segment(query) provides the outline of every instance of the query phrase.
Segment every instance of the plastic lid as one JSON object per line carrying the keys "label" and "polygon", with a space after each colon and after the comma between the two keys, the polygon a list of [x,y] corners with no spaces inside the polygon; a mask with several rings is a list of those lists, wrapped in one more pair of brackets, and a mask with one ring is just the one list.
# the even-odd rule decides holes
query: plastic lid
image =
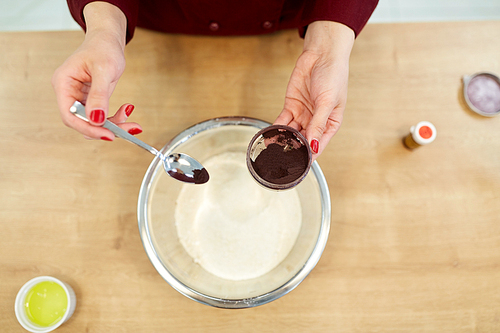
{"label": "plastic lid", "polygon": [[424,121],[420,122],[415,126],[411,128],[411,130],[412,136],[415,142],[420,145],[425,145],[430,143],[434,141],[436,137],[437,133],[435,126],[431,123],[427,121]]}
{"label": "plastic lid", "polygon": [[433,132],[431,128],[428,126],[421,126],[419,130],[419,135],[424,139],[430,139],[428,138],[432,137]]}
{"label": "plastic lid", "polygon": [[464,97],[467,104],[471,110],[481,115],[491,117],[500,114],[500,77],[490,72],[480,72],[470,76],[466,75],[463,78],[464,85],[463,90]]}

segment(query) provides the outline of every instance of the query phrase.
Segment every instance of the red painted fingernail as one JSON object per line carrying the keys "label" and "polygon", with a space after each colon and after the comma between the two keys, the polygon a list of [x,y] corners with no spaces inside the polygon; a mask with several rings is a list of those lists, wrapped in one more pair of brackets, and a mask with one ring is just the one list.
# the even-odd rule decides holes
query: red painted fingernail
{"label": "red painted fingernail", "polygon": [[313,139],[310,145],[312,150],[316,155],[319,151],[319,141],[317,139]]}
{"label": "red painted fingernail", "polygon": [[125,113],[127,117],[129,117],[131,113],[132,113],[134,109],[134,105],[129,104],[125,109]]}
{"label": "red painted fingernail", "polygon": [[129,130],[128,133],[134,135],[142,133],[142,130],[139,128],[133,128]]}
{"label": "red painted fingernail", "polygon": [[95,109],[97,110],[92,110],[90,114],[90,120],[95,123],[99,124],[104,122],[105,118],[105,116],[104,111],[100,109]]}
{"label": "red painted fingernail", "polygon": [[101,137],[101,140],[108,141],[113,141],[113,140],[107,137],[103,137],[105,136]]}

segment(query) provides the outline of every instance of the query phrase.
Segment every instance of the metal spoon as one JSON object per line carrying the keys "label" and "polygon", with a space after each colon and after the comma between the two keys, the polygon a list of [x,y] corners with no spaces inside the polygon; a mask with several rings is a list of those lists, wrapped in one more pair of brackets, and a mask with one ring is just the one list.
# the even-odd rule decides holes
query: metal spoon
{"label": "metal spoon", "polygon": [[[180,181],[197,184],[201,184],[206,183],[209,179],[209,175],[207,171],[200,162],[186,154],[178,153],[173,153],[165,157],[160,151],[138,139],[108,120],[106,120],[103,127],[111,131],[118,137],[133,143],[159,157],[163,164],[165,171],[172,177]],[[76,101],[70,109],[71,113],[83,120],[88,121],[85,111],[85,107],[80,102]]]}

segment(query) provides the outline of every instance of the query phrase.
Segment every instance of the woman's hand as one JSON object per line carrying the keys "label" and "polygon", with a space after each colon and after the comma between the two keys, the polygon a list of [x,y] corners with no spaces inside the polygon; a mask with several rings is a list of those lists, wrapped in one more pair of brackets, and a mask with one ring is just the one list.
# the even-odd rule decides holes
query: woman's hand
{"label": "woman's hand", "polygon": [[[111,131],[101,127],[108,115],[109,99],[115,87],[125,68],[124,49],[125,45],[126,21],[125,15],[116,7],[110,4],[102,2],[93,2],[84,7],[84,14],[87,26],[87,30],[84,42],[55,72],[52,78],[52,84],[54,88],[63,123],[83,134],[86,138],[101,139],[112,141],[115,137]],[[126,119],[133,110],[133,106],[125,103],[110,120],[116,123],[125,130],[136,134],[142,131],[139,125],[134,123],[125,123]],[[87,117],[90,123],[85,122],[71,114],[69,110],[75,101],[79,101],[85,104]]]}
{"label": "woman's hand", "polygon": [[309,25],[304,43],[304,51],[298,59],[287,88],[283,110],[276,120],[274,124],[288,125],[302,132],[309,142],[313,153],[313,159],[317,158],[340,127],[342,120],[347,98],[347,90],[349,70],[349,57],[354,41],[354,32],[346,26],[340,23],[325,21],[318,21]]}

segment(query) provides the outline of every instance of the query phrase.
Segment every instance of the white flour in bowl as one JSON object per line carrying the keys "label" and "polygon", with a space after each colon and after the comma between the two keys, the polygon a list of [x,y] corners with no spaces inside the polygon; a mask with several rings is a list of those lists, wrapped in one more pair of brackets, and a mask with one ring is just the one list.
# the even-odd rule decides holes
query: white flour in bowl
{"label": "white flour in bowl", "polygon": [[246,153],[227,152],[213,157],[203,163],[210,175],[210,180],[204,185],[184,184],[178,197],[175,213],[175,218],[178,236],[188,254],[207,271],[218,277],[230,280],[242,280],[255,278],[265,274],[273,269],[288,255],[296,240],[300,230],[302,217],[300,201],[295,189],[279,192],[264,189],[253,180],[246,166]]}

